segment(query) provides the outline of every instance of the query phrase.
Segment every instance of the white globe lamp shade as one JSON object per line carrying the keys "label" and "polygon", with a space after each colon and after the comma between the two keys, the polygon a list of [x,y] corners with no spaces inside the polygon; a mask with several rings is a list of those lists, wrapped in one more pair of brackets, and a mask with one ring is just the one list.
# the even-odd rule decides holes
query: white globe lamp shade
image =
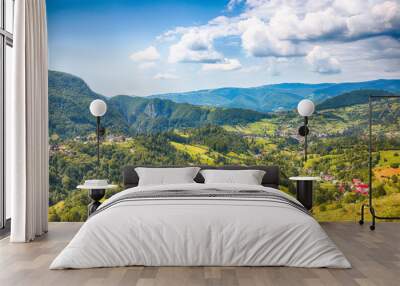
{"label": "white globe lamp shade", "polygon": [[95,100],[93,100],[90,105],[90,111],[92,115],[96,117],[100,117],[104,115],[106,113],[107,109],[107,105],[103,100],[97,99]]}
{"label": "white globe lamp shade", "polygon": [[315,106],[313,102],[312,101],[308,99],[304,99],[299,102],[297,108],[298,112],[301,116],[306,117],[311,116],[314,112],[315,110]]}

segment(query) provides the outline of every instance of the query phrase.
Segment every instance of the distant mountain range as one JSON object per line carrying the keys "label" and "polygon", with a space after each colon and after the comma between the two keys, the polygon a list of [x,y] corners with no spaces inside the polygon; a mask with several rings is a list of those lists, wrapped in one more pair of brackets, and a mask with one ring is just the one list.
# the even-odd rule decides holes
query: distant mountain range
{"label": "distant mountain range", "polygon": [[87,134],[95,131],[95,120],[89,111],[90,102],[95,99],[104,99],[108,104],[107,114],[101,121],[114,133],[130,134],[145,133],[151,133],[168,130],[173,128],[196,127],[207,124],[219,125],[230,124],[242,124],[257,121],[263,118],[269,117],[269,115],[252,110],[194,106],[186,103],[176,103],[169,100],[121,95],[110,98],[105,97],[92,91],[84,81],[78,77],[63,72],[49,71],[49,124],[50,134],[56,133],[62,137],[68,137]]}
{"label": "distant mountain range", "polygon": [[161,94],[150,96],[154,98],[168,99],[180,103],[187,103],[195,105],[205,105],[232,108],[244,108],[264,112],[283,110],[289,110],[295,108],[300,100],[304,98],[309,98],[318,103],[341,94],[357,90],[367,89],[370,90],[381,90],[396,93],[400,93],[400,80],[385,80],[381,79],[372,81],[344,83],[328,83],[314,84],[292,83],[287,83],[268,85],[251,88],[224,88],[194,91],[190,92]]}

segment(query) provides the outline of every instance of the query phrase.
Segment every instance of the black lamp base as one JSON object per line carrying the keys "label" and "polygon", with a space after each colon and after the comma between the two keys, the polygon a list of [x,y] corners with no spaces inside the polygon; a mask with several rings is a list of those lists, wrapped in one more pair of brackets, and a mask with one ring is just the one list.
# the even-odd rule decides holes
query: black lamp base
{"label": "black lamp base", "polygon": [[297,195],[297,200],[301,202],[307,210],[311,210],[313,205],[313,181],[311,180],[298,180],[297,183],[297,192],[296,197]]}
{"label": "black lamp base", "polygon": [[106,189],[90,189],[88,192],[88,194],[92,201],[88,206],[88,216],[89,216],[94,212],[97,210],[97,209],[101,204],[100,200],[105,196]]}

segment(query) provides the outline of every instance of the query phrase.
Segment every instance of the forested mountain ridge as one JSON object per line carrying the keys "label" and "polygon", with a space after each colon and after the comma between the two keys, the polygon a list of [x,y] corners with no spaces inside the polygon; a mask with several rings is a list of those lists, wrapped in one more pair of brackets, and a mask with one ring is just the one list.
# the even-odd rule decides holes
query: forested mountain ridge
{"label": "forested mountain ridge", "polygon": [[[95,127],[96,121],[89,111],[90,102],[96,99],[100,99],[107,100],[106,97],[100,95],[92,91],[84,81],[78,77],[66,73],[54,71],[49,71],[48,84],[49,92],[49,134],[55,133],[62,137],[68,137],[72,136],[83,135],[93,131]],[[116,132],[127,132],[128,126],[123,119],[115,109],[108,107],[107,116],[102,120],[106,126],[111,128]]]}
{"label": "forested mountain ridge", "polygon": [[231,124],[242,124],[256,121],[270,116],[265,114],[250,110],[238,109],[231,109],[196,106],[184,103],[176,103],[172,101],[155,98],[147,99],[148,98],[125,96],[121,95],[110,98],[109,102],[110,106],[116,108],[120,113],[129,127],[128,133],[130,134],[159,132],[174,128],[196,127],[208,124],[218,125]]}
{"label": "forested mountain ridge", "polygon": [[392,92],[400,92],[400,79],[389,80],[379,79],[379,80],[360,82],[307,84],[301,83],[287,83],[267,85],[250,88],[224,88],[203,90],[179,93],[173,93],[154,95],[150,96],[158,98],[169,99],[181,103],[187,103],[199,105],[207,105],[227,107],[238,107],[255,110],[263,112],[275,111],[284,109],[289,110],[295,108],[300,100],[304,98],[310,98],[317,102],[321,102],[327,99],[340,95],[340,94],[357,90],[370,89]]}
{"label": "forested mountain ridge", "polygon": [[400,96],[400,93],[394,93],[381,90],[357,90],[355,91],[347,92],[337,96],[328,99],[317,105],[316,109],[319,110],[332,109],[349,106],[353,105],[362,104],[368,103],[369,99],[369,96]]}
{"label": "forested mountain ridge", "polygon": [[230,124],[242,124],[256,121],[269,116],[266,114],[251,110],[218,108],[214,107],[202,107],[155,98],[136,97],[123,95],[107,98],[92,91],[86,83],[78,77],[65,73],[54,71],[49,71],[49,124],[50,134],[55,133],[64,138],[74,136],[87,134],[94,131],[96,121],[89,111],[90,102],[95,99],[102,99],[107,101],[108,107],[107,113],[102,122],[116,134],[131,135],[141,133],[153,133],[175,128],[190,127],[196,127],[207,124],[219,125]]}
{"label": "forested mountain ridge", "polygon": [[400,93],[400,79],[379,79],[377,80],[368,81],[362,82],[357,82],[339,83],[332,86],[321,89],[319,89],[314,92],[315,98],[318,98],[319,103],[320,102],[325,99],[340,95],[341,94],[353,91],[362,90],[376,90],[385,91],[393,93]]}

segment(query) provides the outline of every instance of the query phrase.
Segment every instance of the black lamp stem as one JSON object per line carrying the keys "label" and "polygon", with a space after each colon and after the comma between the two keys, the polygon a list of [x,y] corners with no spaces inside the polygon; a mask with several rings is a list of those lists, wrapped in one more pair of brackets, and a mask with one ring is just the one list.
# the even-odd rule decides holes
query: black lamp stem
{"label": "black lamp stem", "polygon": [[[308,147],[307,142],[308,144],[307,139],[308,132],[306,131],[305,136],[304,147],[304,162],[307,162],[307,149]],[[304,126],[306,126],[306,130],[307,130],[308,125],[308,118],[306,115],[304,118]]]}
{"label": "black lamp stem", "polygon": [[100,133],[100,116],[96,117],[97,121],[96,129],[97,139],[97,178],[99,178],[100,159]]}

